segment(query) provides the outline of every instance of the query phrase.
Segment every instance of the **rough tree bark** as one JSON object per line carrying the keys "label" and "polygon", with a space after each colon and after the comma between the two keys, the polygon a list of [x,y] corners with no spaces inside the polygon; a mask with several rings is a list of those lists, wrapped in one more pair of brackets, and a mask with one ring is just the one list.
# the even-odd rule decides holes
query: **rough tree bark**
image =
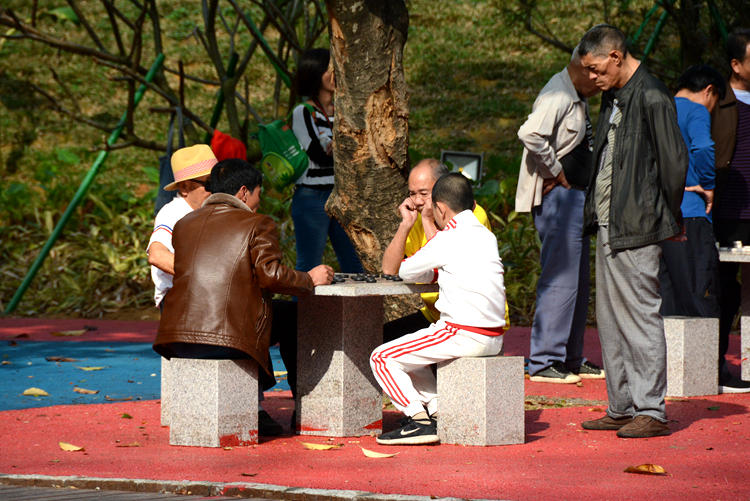
{"label": "rough tree bark", "polygon": [[336,124],[334,133],[335,187],[326,207],[327,212],[338,220],[346,230],[368,272],[379,272],[383,252],[395,232],[400,220],[396,209],[406,194],[405,176],[408,169],[408,99],[402,64],[403,48],[407,38],[408,14],[404,0],[367,0],[355,2],[344,0],[327,0],[330,23],[331,47],[337,88],[335,100]]}

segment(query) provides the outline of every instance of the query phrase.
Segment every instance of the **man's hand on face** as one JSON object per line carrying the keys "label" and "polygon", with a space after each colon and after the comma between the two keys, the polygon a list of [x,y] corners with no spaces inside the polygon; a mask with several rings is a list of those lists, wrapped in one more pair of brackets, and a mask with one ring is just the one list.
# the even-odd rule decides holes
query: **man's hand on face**
{"label": "man's hand on face", "polygon": [[410,227],[414,225],[416,221],[419,212],[411,198],[408,197],[400,204],[398,209],[402,219],[402,223],[407,225]]}
{"label": "man's hand on face", "polygon": [[327,265],[321,264],[312,269],[308,272],[313,282],[314,286],[323,285],[327,285],[331,283],[334,275],[334,271],[331,267]]}

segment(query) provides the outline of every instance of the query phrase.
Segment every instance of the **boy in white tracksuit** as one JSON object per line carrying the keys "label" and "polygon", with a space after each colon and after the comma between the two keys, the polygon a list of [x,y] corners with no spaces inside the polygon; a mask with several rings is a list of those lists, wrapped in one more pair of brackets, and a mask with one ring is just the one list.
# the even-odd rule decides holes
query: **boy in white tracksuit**
{"label": "boy in white tracksuit", "polygon": [[371,354],[370,363],[375,377],[396,408],[409,417],[403,427],[378,437],[376,442],[385,445],[425,444],[437,442],[435,415],[437,408],[436,379],[430,367],[434,363],[466,356],[493,356],[501,352],[505,322],[505,294],[503,282],[503,268],[494,234],[481,224],[472,213],[474,203],[471,185],[462,174],[453,173],[442,176],[433,186],[432,203],[437,227],[442,229],[422,249],[402,262],[398,275],[406,281],[424,283],[437,281],[440,287],[436,308],[441,312],[440,320],[430,326],[380,346]]}

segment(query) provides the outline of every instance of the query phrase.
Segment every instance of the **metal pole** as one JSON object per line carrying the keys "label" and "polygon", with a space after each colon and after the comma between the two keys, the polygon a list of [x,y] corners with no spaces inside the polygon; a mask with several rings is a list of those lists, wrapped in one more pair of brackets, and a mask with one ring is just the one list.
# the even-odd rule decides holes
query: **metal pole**
{"label": "metal pole", "polygon": [[[108,155],[109,151],[105,150],[100,152],[56,226],[21,284],[7,306],[4,313],[8,314],[14,311],[54,244],[59,237],[64,227],[77,207],[83,200],[87,191]],[[117,140],[126,123],[127,110],[123,115],[118,125],[112,132],[107,141],[107,146],[113,146]],[[145,81],[150,83],[163,62],[164,54],[159,54],[145,77]],[[134,95],[133,110],[137,106],[147,89],[146,84],[141,84]]]}

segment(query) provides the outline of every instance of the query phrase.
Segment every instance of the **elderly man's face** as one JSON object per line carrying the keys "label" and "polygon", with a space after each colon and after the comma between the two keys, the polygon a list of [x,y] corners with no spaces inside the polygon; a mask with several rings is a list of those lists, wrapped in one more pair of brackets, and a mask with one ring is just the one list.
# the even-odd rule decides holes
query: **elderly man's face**
{"label": "elderly man's face", "polygon": [[409,197],[413,202],[417,210],[421,211],[423,207],[429,208],[432,206],[431,197],[432,188],[436,181],[433,176],[432,169],[428,167],[417,167],[410,172],[408,183]]}
{"label": "elderly man's face", "polygon": [[605,91],[617,86],[619,81],[621,64],[622,59],[618,57],[619,51],[611,51],[609,55],[605,56],[597,55],[589,53],[581,57],[581,62],[590,78],[600,90]]}
{"label": "elderly man's face", "polygon": [[210,194],[205,188],[205,185],[208,180],[208,176],[202,176],[204,177],[180,182],[179,191],[181,195],[194,210],[200,207]]}

